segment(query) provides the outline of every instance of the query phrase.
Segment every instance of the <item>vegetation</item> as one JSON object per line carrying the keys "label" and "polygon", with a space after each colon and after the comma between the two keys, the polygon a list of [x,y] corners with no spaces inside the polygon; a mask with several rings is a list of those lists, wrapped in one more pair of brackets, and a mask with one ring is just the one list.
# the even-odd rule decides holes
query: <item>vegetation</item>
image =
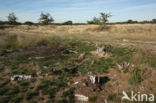
{"label": "vegetation", "polygon": [[[142,46],[141,43],[134,42],[132,38],[130,40],[130,36],[134,37],[139,35],[128,35],[131,31],[131,34],[137,34],[141,32],[141,40],[144,35],[143,31],[153,37],[152,33],[155,27],[150,25],[142,28],[145,25],[135,26],[136,27],[123,26],[120,28],[117,26],[109,31],[110,35],[97,35],[101,33],[97,32],[96,36],[93,29],[97,29],[95,24],[95,28],[91,29],[83,26],[73,26],[74,30],[69,28],[69,26],[59,26],[61,27],[50,26],[18,26],[18,30],[32,32],[29,34],[27,34],[16,31],[16,34],[9,33],[4,30],[0,34],[0,71],[1,69],[0,78],[1,78],[0,83],[0,103],[21,103],[26,102],[35,103],[39,102],[56,103],[73,103],[77,100],[74,95],[77,93],[88,96],[88,102],[99,102],[100,95],[107,97],[108,101],[115,102],[121,100],[118,100],[122,95],[119,88],[116,90],[119,85],[124,86],[125,89],[130,88],[135,91],[136,86],[141,87],[140,83],[146,86],[143,81],[148,80],[147,82],[149,89],[146,90],[149,92],[155,91],[153,87],[155,83],[154,74],[155,76],[154,68],[156,67],[155,62],[156,60],[155,49],[149,47],[153,47],[155,44],[150,45],[150,43],[146,44],[146,40]],[[91,85],[88,75],[91,72],[101,77],[100,85]],[[15,81],[11,81],[10,77],[17,74],[18,75],[30,75],[33,77],[31,79]],[[97,53],[97,48],[104,46],[104,56],[99,56],[93,53]],[[54,36],[51,32],[56,29],[63,35],[58,35]],[[119,69],[118,64],[125,69],[127,69],[127,72],[119,72]],[[73,34],[69,36],[62,34],[67,33],[71,30]],[[131,66],[126,68],[124,64],[125,62]],[[13,31],[16,27],[12,28],[6,29],[7,30]],[[82,32],[78,36],[76,31],[78,30]],[[112,34],[115,30],[116,35]],[[85,95],[85,93],[91,94],[89,95]],[[49,29],[50,33],[49,34],[47,29]],[[141,27],[139,31],[136,30]],[[123,35],[119,34],[121,31]],[[41,28],[40,33],[39,32],[40,27]],[[27,29],[29,27],[30,31]],[[66,33],[67,27],[68,29]],[[128,39],[126,35],[129,37]],[[46,30],[43,32],[41,31]]]}
{"label": "vegetation", "polygon": [[108,99],[112,101],[114,101],[116,98],[116,94],[110,94],[109,96],[108,94]]}
{"label": "vegetation", "polygon": [[94,103],[96,101],[96,97],[92,96],[89,96],[89,102]]}
{"label": "vegetation", "polygon": [[94,17],[92,21],[88,21],[88,24],[100,24],[104,25],[108,22],[108,18],[112,17],[111,16],[111,15],[107,13],[103,13],[103,12],[99,14],[102,15],[98,18]]}
{"label": "vegetation", "polygon": [[40,23],[46,25],[52,23],[54,20],[50,14],[49,13],[45,14],[42,12],[40,16],[40,20],[39,18]]}
{"label": "vegetation", "polygon": [[[16,16],[14,12],[9,13],[9,16],[7,16],[8,20],[9,21],[1,21],[0,19],[0,25],[8,24],[19,25],[23,24],[26,25],[35,25],[33,24],[38,25],[43,24],[45,25],[50,24],[52,23],[55,25],[85,25],[86,23],[74,23],[70,20],[67,21],[63,23],[54,23],[52,22],[54,22],[54,20],[52,16],[48,13],[43,13],[43,12],[40,14],[39,23],[34,23],[30,21],[27,21],[23,23],[19,22],[17,22],[18,18]],[[94,17],[93,20],[89,21],[87,21],[87,25],[88,24],[92,24],[105,25],[106,23],[109,24],[125,24],[140,23],[156,23],[156,19],[154,17],[152,20],[148,21],[147,20],[143,21],[135,21],[130,19],[126,21],[122,22],[108,23],[108,19],[112,16],[110,13],[106,13],[102,12],[100,13],[100,17]]]}
{"label": "vegetation", "polygon": [[63,25],[72,25],[73,24],[72,21],[69,20],[69,21],[64,22]]}
{"label": "vegetation", "polygon": [[141,73],[137,70],[135,70],[132,74],[128,81],[130,85],[131,84],[134,85],[138,85],[142,80],[142,78]]}
{"label": "vegetation", "polygon": [[16,24],[17,23],[17,19],[18,19],[15,14],[15,12],[14,14],[13,12],[9,14],[8,18],[8,22],[11,24]]}
{"label": "vegetation", "polygon": [[28,91],[26,94],[26,99],[28,100],[33,98],[33,97],[38,95],[38,92],[34,91]]}
{"label": "vegetation", "polygon": [[33,25],[34,23],[30,21],[27,21],[23,23],[26,25]]}

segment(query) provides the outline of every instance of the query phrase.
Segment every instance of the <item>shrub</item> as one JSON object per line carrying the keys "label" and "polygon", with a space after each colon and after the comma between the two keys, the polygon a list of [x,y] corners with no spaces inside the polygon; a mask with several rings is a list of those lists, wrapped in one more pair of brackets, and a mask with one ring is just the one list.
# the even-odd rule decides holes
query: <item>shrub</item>
{"label": "shrub", "polygon": [[63,25],[72,25],[73,24],[72,21],[69,20],[69,21],[64,22]]}
{"label": "shrub", "polygon": [[7,94],[7,95],[11,95],[11,96],[16,94],[20,92],[20,91],[18,87],[13,87],[15,88],[10,89]]}
{"label": "shrub", "polygon": [[33,69],[29,70],[27,74],[30,75],[35,76],[36,74],[36,70],[31,70]]}
{"label": "shrub", "polygon": [[56,88],[44,88],[42,92],[42,94],[46,95],[55,94],[56,90]]}
{"label": "shrub", "polygon": [[48,41],[48,40],[43,39],[37,42],[38,47],[39,46],[47,46],[49,42]]}
{"label": "shrub", "polygon": [[130,84],[135,85],[139,84],[142,80],[141,73],[137,70],[135,70],[132,74],[128,81],[129,83]]}
{"label": "shrub", "polygon": [[116,94],[109,94],[108,97],[108,99],[112,101],[116,99]]}
{"label": "shrub", "polygon": [[0,95],[2,95],[6,94],[9,90],[9,88],[5,87],[1,88],[0,89]]}
{"label": "shrub", "polygon": [[114,61],[113,60],[109,58],[110,59],[99,58],[101,59],[97,60],[95,64],[93,64],[93,67],[92,67],[95,72],[102,73],[106,73],[109,68],[113,68],[115,65]]}
{"label": "shrub", "polygon": [[19,102],[23,99],[20,95],[19,97],[16,97],[12,99],[12,102],[15,103],[21,103]]}
{"label": "shrub", "polygon": [[8,103],[10,101],[11,97],[7,97],[9,96],[0,98],[0,103]]}
{"label": "shrub", "polygon": [[74,88],[71,88],[66,91],[62,93],[62,97],[66,100],[67,100],[68,103],[74,103]]}
{"label": "shrub", "polygon": [[38,92],[32,91],[28,91],[26,94],[26,99],[29,100],[33,98],[33,97],[38,95]]}
{"label": "shrub", "polygon": [[29,82],[23,81],[19,84],[24,87],[29,85]]}
{"label": "shrub", "polygon": [[96,101],[96,97],[92,96],[89,96],[89,102],[95,102]]}
{"label": "shrub", "polygon": [[0,88],[1,88],[9,83],[11,81],[8,79],[7,78],[4,82],[0,83]]}
{"label": "shrub", "polygon": [[27,21],[23,24],[28,25],[33,25],[34,23],[30,21]]}
{"label": "shrub", "polygon": [[59,88],[60,89],[65,87],[66,85],[66,84],[63,79],[64,78],[58,78],[60,79],[56,80],[56,84],[57,88]]}
{"label": "shrub", "polygon": [[64,92],[63,91],[62,97],[67,97],[71,99],[74,98],[74,88],[70,88],[70,89]]}
{"label": "shrub", "polygon": [[[59,100],[57,100],[56,103],[69,103],[67,100],[63,99]],[[73,101],[72,103],[74,103]]]}
{"label": "shrub", "polygon": [[38,90],[42,89],[47,88],[55,83],[49,80],[41,80],[40,86],[39,84],[37,88]]}

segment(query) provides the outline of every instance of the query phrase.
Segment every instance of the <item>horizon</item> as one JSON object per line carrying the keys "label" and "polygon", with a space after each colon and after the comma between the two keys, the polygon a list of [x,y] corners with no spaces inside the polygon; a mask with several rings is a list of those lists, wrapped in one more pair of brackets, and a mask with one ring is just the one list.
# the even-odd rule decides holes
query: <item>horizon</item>
{"label": "horizon", "polygon": [[54,23],[59,23],[64,22],[70,20],[74,22],[75,23],[86,23],[88,19],[89,20],[90,20],[94,17],[98,17],[100,14],[100,12],[111,13],[112,17],[110,19],[109,17],[109,22],[121,22],[126,21],[130,19],[138,21],[151,20],[155,18],[156,18],[156,12],[155,14],[156,8],[156,1],[154,0],[144,0],[140,1],[130,0],[117,0],[119,1],[113,0],[76,0],[72,1],[68,0],[32,0],[34,1],[29,0],[25,1],[17,0],[11,0],[13,1],[7,0],[0,0],[1,4],[0,5],[0,12],[1,10],[0,16],[0,20],[6,21],[8,16],[10,12],[14,12],[18,18],[18,22],[32,21],[33,22],[37,23],[40,16],[41,12],[48,13],[52,14],[50,15],[55,19]]}

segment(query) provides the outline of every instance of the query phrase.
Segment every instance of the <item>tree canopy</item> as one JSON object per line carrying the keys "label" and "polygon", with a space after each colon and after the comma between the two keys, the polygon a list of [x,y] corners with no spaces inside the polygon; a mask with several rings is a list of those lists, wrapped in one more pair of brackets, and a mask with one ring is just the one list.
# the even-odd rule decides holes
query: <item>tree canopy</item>
{"label": "tree canopy", "polygon": [[54,20],[50,14],[48,13],[44,14],[43,11],[40,16],[40,20],[39,18],[40,23],[47,25],[48,24],[52,23]]}
{"label": "tree canopy", "polygon": [[10,24],[15,24],[16,23],[18,18],[16,17],[15,13],[12,12],[11,14],[10,12],[8,17],[7,15],[8,21]]}

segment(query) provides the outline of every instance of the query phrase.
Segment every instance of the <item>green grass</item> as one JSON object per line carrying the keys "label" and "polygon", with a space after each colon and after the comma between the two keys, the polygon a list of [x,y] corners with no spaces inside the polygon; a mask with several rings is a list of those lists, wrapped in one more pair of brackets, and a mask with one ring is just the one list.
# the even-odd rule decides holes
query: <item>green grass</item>
{"label": "green grass", "polygon": [[89,96],[89,101],[90,103],[94,103],[96,101],[96,97],[92,96]]}
{"label": "green grass", "polygon": [[108,96],[108,100],[114,101],[117,97],[116,98],[116,94],[109,94]]}
{"label": "green grass", "polygon": [[72,48],[72,49],[77,51],[79,53],[84,53],[82,52],[89,53],[91,51],[95,50],[96,49],[94,45],[92,44],[88,44],[88,43],[77,40],[70,40],[64,44],[66,45],[70,48]]}
{"label": "green grass", "polygon": [[101,74],[103,73],[107,73],[107,70],[114,67],[115,65],[114,61],[113,60],[109,58],[109,59],[100,58],[100,60],[99,58],[96,62],[95,60],[95,65],[94,63],[92,67],[91,67],[93,71],[94,71]]}
{"label": "green grass", "polygon": [[[140,51],[136,49],[134,49],[110,46],[111,45],[105,45],[106,49],[106,52],[108,52],[112,54],[112,56],[107,58],[97,58],[91,55],[90,51],[96,50],[96,48],[94,44],[76,40],[65,40],[58,38],[48,39],[44,39],[37,42],[36,46],[63,46],[71,50],[79,52],[77,54],[73,53],[65,54],[63,56],[48,58],[50,59],[36,60],[37,59],[28,60],[28,57],[17,57],[12,59],[8,58],[6,58],[8,53],[7,54],[6,49],[12,49],[14,53],[14,51],[20,49],[20,47],[16,44],[18,43],[11,44],[10,40],[14,40],[17,38],[13,36],[7,39],[9,43],[1,49],[4,49],[4,58],[0,58],[1,63],[5,66],[10,68],[10,70],[8,74],[6,74],[3,68],[0,77],[5,73],[6,78],[8,75],[11,76],[15,74],[28,74],[33,75],[35,79],[31,81],[18,81],[15,88],[11,88],[11,84],[9,79],[4,80],[0,84],[0,95],[3,97],[0,97],[0,103],[8,103],[6,102],[20,103],[24,98],[24,101],[26,97],[27,102],[38,102],[38,98],[40,98],[39,92],[41,92],[41,95],[46,97],[47,101],[47,103],[54,103],[52,102],[61,103],[74,103],[74,89],[67,85],[68,82],[72,82],[71,78],[74,76],[79,76],[79,73],[84,74],[85,74],[90,71],[97,72],[95,73],[100,74],[107,73],[110,68],[112,68],[116,69],[116,64],[120,64],[124,62],[131,62],[135,64],[136,68],[138,68],[138,70],[135,71],[131,73],[131,77],[128,79],[128,83],[132,85],[136,85],[140,84],[143,78],[142,75],[142,71],[139,70],[139,65],[143,64],[147,64],[152,67],[156,67],[156,56],[146,52],[147,51]],[[41,72],[50,74],[55,76],[55,79],[51,78],[39,80],[36,77],[36,73],[38,69],[43,71]],[[84,60],[86,60],[84,63],[77,67],[77,71],[73,74],[67,71],[65,73],[65,68],[70,68],[75,67],[75,63],[80,63]],[[107,96],[110,101],[116,101],[117,95],[115,94],[111,94]],[[140,61],[136,59],[136,62],[132,62],[134,61],[135,53],[142,53],[139,57]],[[79,60],[78,57],[81,53],[85,53],[85,59]],[[96,98],[91,96],[90,98],[89,96],[89,102],[95,102]],[[56,75],[52,72],[52,68],[58,70],[59,74]],[[40,82],[38,86],[36,87],[32,87],[32,84],[39,81]],[[61,97],[56,99],[55,97],[57,93],[63,94],[60,96]],[[19,64],[29,65],[25,67],[24,67]],[[43,66],[47,66],[49,68],[43,68]],[[33,63],[35,65],[28,66]],[[92,65],[92,61],[96,61],[93,63]],[[19,96],[22,95],[23,97]],[[33,69],[35,68],[36,70]],[[126,72],[129,73],[131,72]]]}
{"label": "green grass", "polygon": [[135,70],[131,75],[131,76],[128,81],[129,84],[133,85],[137,85],[141,83],[142,79],[141,73],[137,70]]}

